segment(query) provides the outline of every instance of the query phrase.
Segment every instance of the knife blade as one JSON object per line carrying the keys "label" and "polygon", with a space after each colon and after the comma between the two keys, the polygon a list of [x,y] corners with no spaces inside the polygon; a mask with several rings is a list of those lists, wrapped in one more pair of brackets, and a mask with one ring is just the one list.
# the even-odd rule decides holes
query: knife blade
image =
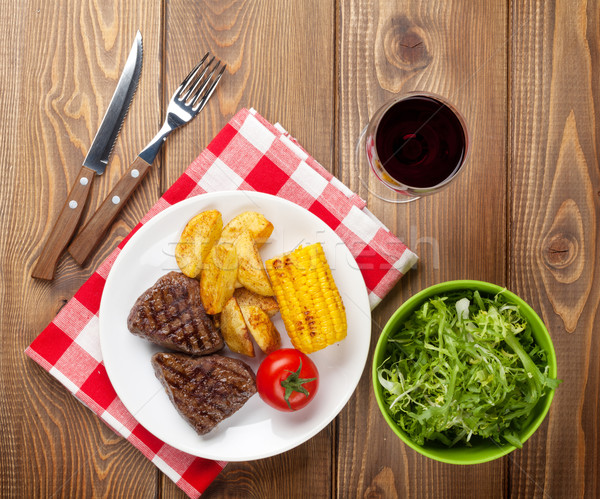
{"label": "knife blade", "polygon": [[32,277],[48,280],[53,279],[57,261],[73,235],[83,212],[95,175],[100,175],[104,172],[116,140],[138,85],[141,72],[143,54],[141,33],[138,31],[110,103],[74,183],[36,263],[32,272]]}

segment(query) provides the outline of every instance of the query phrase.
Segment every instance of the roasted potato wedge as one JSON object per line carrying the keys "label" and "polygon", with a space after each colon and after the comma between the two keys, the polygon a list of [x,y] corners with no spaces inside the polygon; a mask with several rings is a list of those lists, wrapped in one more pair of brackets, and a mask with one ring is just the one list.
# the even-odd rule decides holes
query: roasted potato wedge
{"label": "roasted potato wedge", "polygon": [[255,293],[245,288],[240,288],[235,290],[234,295],[239,305],[253,305],[258,307],[264,311],[270,317],[274,316],[279,310],[278,301],[272,296],[263,296]]}
{"label": "roasted potato wedge", "polygon": [[220,316],[221,326],[221,331],[225,341],[230,350],[237,353],[251,357],[255,356],[254,346],[242,313],[235,297],[233,297],[228,300],[223,309]]}
{"label": "roasted potato wedge", "polygon": [[200,274],[203,263],[212,247],[220,238],[223,227],[223,223],[221,213],[216,210],[209,210],[200,213],[191,219],[187,224],[183,230],[179,241],[175,249],[175,256],[177,264],[182,272],[189,277],[195,278]]}
{"label": "roasted potato wedge", "polygon": [[270,236],[273,231],[273,225],[260,213],[251,211],[247,211],[240,214],[229,221],[225,226],[221,234],[221,242],[234,243],[241,233],[245,231],[249,231],[252,238],[256,241],[257,247],[261,247]]}
{"label": "roasted potato wedge", "polygon": [[240,306],[240,309],[247,327],[260,349],[267,355],[281,347],[281,338],[279,333],[267,314],[257,306],[250,305]]}
{"label": "roasted potato wedge", "polygon": [[272,288],[261,258],[254,240],[251,236],[249,231],[243,231],[234,243],[238,259],[238,270],[237,279],[242,286],[260,295],[267,296],[273,296],[274,292]]}
{"label": "roasted potato wedge", "polygon": [[235,247],[231,244],[216,244],[210,251],[203,265],[200,277],[200,287],[201,299],[207,313],[213,315],[221,312],[225,304],[233,295],[238,269],[238,261]]}

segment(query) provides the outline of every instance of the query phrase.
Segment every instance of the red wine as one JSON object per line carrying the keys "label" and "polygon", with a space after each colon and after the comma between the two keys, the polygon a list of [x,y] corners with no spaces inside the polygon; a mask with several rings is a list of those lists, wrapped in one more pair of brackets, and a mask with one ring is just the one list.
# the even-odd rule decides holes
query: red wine
{"label": "red wine", "polygon": [[392,177],[405,186],[420,188],[434,187],[455,175],[462,165],[466,151],[466,135],[460,119],[447,105],[431,97],[430,96],[411,96],[392,105],[382,117],[376,131],[375,142],[378,156],[385,171]]}

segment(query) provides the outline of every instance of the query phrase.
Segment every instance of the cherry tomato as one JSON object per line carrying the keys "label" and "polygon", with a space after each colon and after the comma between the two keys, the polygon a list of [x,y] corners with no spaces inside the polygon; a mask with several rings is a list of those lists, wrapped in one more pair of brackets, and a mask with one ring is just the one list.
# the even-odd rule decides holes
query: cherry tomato
{"label": "cherry tomato", "polygon": [[284,348],[271,353],[263,361],[259,367],[256,378],[258,393],[264,402],[281,411],[295,411],[304,407],[313,399],[317,392],[319,381],[319,377],[317,368],[313,361],[306,355],[297,350],[290,348]]}

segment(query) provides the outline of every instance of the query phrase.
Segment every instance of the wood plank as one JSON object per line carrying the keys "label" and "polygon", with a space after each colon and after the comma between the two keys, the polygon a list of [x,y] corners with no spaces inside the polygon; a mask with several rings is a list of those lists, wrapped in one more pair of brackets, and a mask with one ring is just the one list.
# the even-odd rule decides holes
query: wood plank
{"label": "wood plank", "polygon": [[[471,278],[506,284],[506,143],[507,68],[506,51],[507,7],[505,1],[479,2],[397,2],[339,1],[338,73],[340,77],[337,136],[339,144],[339,177],[368,200],[368,207],[420,256],[419,268],[410,272],[374,312],[370,356],[383,325],[400,303],[426,286],[450,279]],[[471,153],[464,172],[443,191],[406,205],[387,203],[373,196],[358,178],[354,150],[360,132],[378,108],[395,95],[412,90],[429,91],[445,97],[465,115],[471,135]],[[387,426],[377,407],[372,388],[369,361],[356,393],[341,415],[339,423],[339,458],[337,470],[338,496],[433,497],[501,497],[506,477],[506,460],[465,468],[438,463],[423,457],[401,443]]]}
{"label": "wood plank", "polygon": [[[162,189],[167,189],[235,113],[242,107],[253,107],[269,121],[282,123],[316,159],[329,169],[333,165],[334,84],[334,2],[276,0],[257,2],[242,0],[230,2],[209,1],[173,0],[167,4],[164,62],[167,71],[163,90],[167,99],[200,56],[209,50],[229,66],[215,94],[203,112],[184,128],[173,134],[163,147],[164,162]],[[206,497],[321,497],[332,488],[332,427],[328,427],[305,444],[279,457],[245,463],[231,463],[207,491]],[[181,497],[182,493],[168,478],[162,477],[163,497]]]}
{"label": "wood plank", "polygon": [[[116,146],[106,176],[97,180],[93,188],[91,208],[98,204],[149,133],[147,123],[156,123],[159,110],[158,93],[160,7],[139,9],[138,2],[126,1],[115,3],[63,0],[38,2],[4,1],[0,14],[0,61],[5,69],[0,76],[1,106],[6,125],[0,138],[4,179],[0,186],[3,234],[0,245],[2,298],[0,324],[3,339],[0,351],[0,396],[2,433],[0,437],[0,495],[4,497],[97,496],[152,496],[156,487],[156,468],[70,395],[66,389],[23,354],[24,349],[48,323],[110,249],[107,243],[87,269],[81,269],[66,255],[61,259],[55,281],[48,283],[30,278],[31,270],[92,140],[111,97],[138,27],[144,27],[145,56],[144,75]],[[140,194],[120,223],[121,231],[150,206],[148,200],[158,194],[158,175]]]}
{"label": "wood plank", "polygon": [[190,123],[170,137],[162,148],[166,159],[162,189],[168,188],[236,112],[244,107],[254,107],[260,114],[273,123],[279,122],[326,168],[331,168],[333,155],[333,76],[334,11],[332,3],[313,0],[301,2],[271,0],[257,4],[246,0],[238,0],[224,4],[216,0],[191,1],[177,0],[168,3],[166,15],[166,34],[164,60],[166,75],[163,90],[167,101],[182,79],[206,51],[210,51],[228,65],[222,81],[205,109]]}
{"label": "wood plank", "polygon": [[598,403],[600,392],[598,313],[600,301],[598,253],[598,237],[600,181],[598,154],[600,135],[597,114],[600,92],[598,43],[600,38],[599,3],[595,1],[558,1],[552,2],[526,1],[511,8],[511,103],[510,132],[512,184],[510,268],[509,285],[536,309],[549,328],[558,357],[558,376],[564,381],[557,390],[549,416],[540,429],[511,462],[511,495],[517,497],[596,497],[600,488],[600,415]]}

